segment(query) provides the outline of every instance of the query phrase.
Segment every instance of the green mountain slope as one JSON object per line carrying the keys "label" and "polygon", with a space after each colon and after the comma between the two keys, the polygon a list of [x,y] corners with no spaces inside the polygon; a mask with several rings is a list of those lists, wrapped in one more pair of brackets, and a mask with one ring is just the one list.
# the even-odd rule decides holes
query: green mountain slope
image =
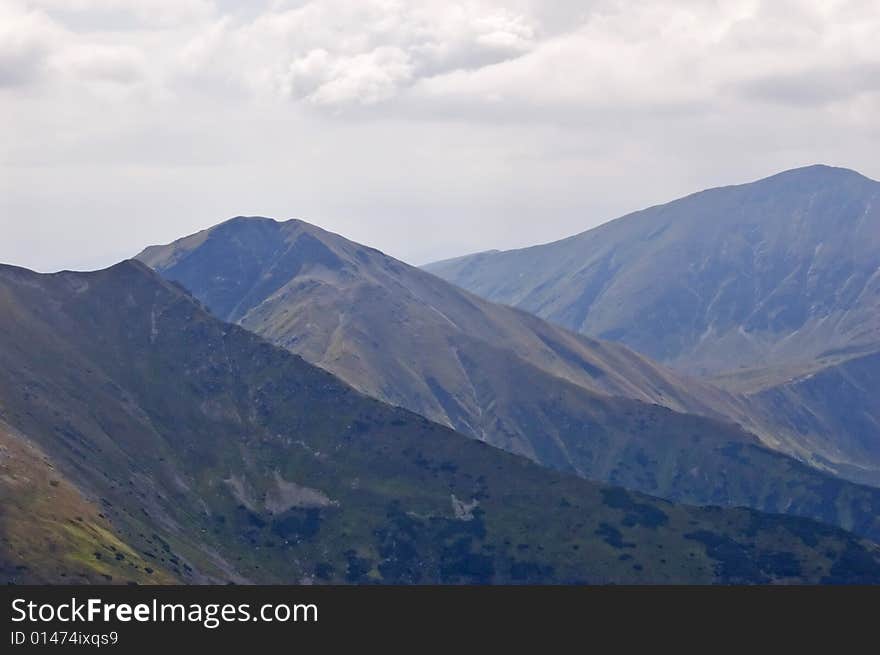
{"label": "green mountain slope", "polygon": [[31,442],[0,422],[0,580],[30,583],[87,583],[136,582],[140,584],[172,584],[176,581],[163,564],[143,553],[136,552],[119,538],[99,506],[85,498],[77,487],[64,477],[48,456]]}
{"label": "green mountain slope", "polygon": [[[807,520],[738,509],[693,509],[556,473],[359,394],[327,373],[241,329],[212,318],[191,297],[135,262],[125,262],[103,272],[42,275],[11,267],[0,268],[0,419],[49,457],[62,475],[105,514],[110,530],[139,556],[159,561],[180,581],[502,582],[517,581],[665,582],[880,581],[880,549],[841,530]],[[3,540],[0,560],[21,567],[47,553],[15,551]]]}

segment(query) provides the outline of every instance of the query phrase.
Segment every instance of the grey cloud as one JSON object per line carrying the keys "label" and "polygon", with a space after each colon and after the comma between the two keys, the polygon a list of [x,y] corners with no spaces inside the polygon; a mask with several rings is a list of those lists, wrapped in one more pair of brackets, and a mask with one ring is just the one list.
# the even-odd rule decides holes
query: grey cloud
{"label": "grey cloud", "polygon": [[13,87],[26,85],[38,79],[41,75],[45,66],[45,52],[38,49],[31,49],[14,52],[0,51],[0,87]]}
{"label": "grey cloud", "polygon": [[460,69],[473,69],[516,58],[535,46],[536,27],[528,17],[497,6],[491,8],[475,2],[451,3],[433,1],[417,3],[392,3],[369,0],[354,4],[330,0],[307,3],[297,9],[264,15],[252,25],[241,28],[242,48],[255,41],[263,43],[277,39],[279,52],[287,51],[288,63],[280,75],[282,91],[290,97],[316,105],[337,108],[349,104],[370,105],[393,98],[420,80]]}
{"label": "grey cloud", "polygon": [[115,30],[124,32],[141,30],[145,27],[172,27],[191,22],[208,20],[215,12],[215,3],[210,0],[27,0],[24,4],[29,7],[47,12],[69,29],[80,32],[89,32]]}
{"label": "grey cloud", "polygon": [[788,74],[777,74],[744,81],[736,86],[735,91],[749,98],[799,107],[824,105],[845,100],[864,93],[880,92],[880,62],[876,63],[856,64],[848,68],[825,70],[804,70]]}
{"label": "grey cloud", "polygon": [[14,6],[0,8],[0,86],[16,86],[29,84],[38,80],[45,72],[53,41],[59,37],[60,30],[49,18],[40,12],[29,11]]}

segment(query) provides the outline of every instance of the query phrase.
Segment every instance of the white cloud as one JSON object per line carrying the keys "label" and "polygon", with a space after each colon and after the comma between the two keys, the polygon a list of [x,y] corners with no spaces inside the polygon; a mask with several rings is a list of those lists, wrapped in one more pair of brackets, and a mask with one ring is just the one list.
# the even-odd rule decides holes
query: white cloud
{"label": "white cloud", "polygon": [[403,2],[399,0],[362,0],[356,3],[339,0],[298,3],[294,9],[283,3],[249,21],[223,24],[224,40],[214,39],[210,58],[205,56],[205,36],[199,35],[205,69],[221,67],[229,75],[247,78],[250,88],[278,93],[284,97],[331,109],[360,104],[371,105],[394,98],[421,79],[433,77],[453,70],[478,68],[520,56],[535,45],[536,27],[527,16],[479,2]]}
{"label": "white cloud", "polygon": [[454,108],[458,114],[491,119],[499,113],[525,119],[543,121],[602,113],[655,115],[677,110],[684,118],[696,110],[707,113],[729,111],[738,103],[757,99],[803,106],[817,102],[831,102],[878,90],[880,57],[875,35],[880,33],[880,3],[871,1],[840,7],[840,14],[818,15],[804,1],[781,8],[784,3],[732,2],[621,3],[600,9],[569,32],[545,40],[523,57],[475,71],[460,71],[421,81],[418,90],[427,106]]}
{"label": "white cloud", "polygon": [[58,57],[56,64],[59,74],[73,77],[80,80],[108,82],[122,84],[132,84],[144,78],[147,65],[142,52],[135,48],[125,46],[91,45],[84,46],[75,45]]}
{"label": "white cloud", "polygon": [[[224,92],[234,89],[264,99],[290,100],[338,114],[339,109],[401,102],[385,110],[412,118],[453,111],[460,116],[491,120],[501,104],[506,116],[547,122],[580,111],[645,112],[713,108],[732,100],[820,104],[876,91],[880,54],[875,35],[880,32],[880,2],[874,0],[825,2],[736,0],[700,1],[557,3],[552,13],[540,2],[359,0],[276,1],[254,14],[225,13],[206,0],[33,0],[12,5],[20,7],[0,33],[0,82],[19,83],[44,72],[48,58],[57,63],[59,76],[88,74],[123,81],[138,75],[139,60],[149,62],[150,75],[170,90],[183,85]],[[71,15],[123,12],[140,22],[114,41],[113,32],[70,29],[65,23]]]}
{"label": "white cloud", "polygon": [[0,87],[24,85],[34,82],[44,74],[53,45],[62,35],[63,31],[43,12],[26,10],[15,5],[0,6]]}
{"label": "white cloud", "polygon": [[92,26],[96,29],[102,29],[107,25],[116,26],[131,25],[133,21],[143,26],[164,27],[203,21],[211,17],[215,12],[215,4],[209,0],[21,0],[27,6],[51,12],[80,27]]}
{"label": "white cloud", "polygon": [[386,100],[394,95],[399,88],[409,82],[413,75],[413,64],[408,54],[399,48],[383,46],[369,52],[348,56],[332,55],[323,49],[315,49],[292,62],[282,82],[283,90],[292,98],[305,100],[315,105],[338,106],[352,103],[370,105]]}

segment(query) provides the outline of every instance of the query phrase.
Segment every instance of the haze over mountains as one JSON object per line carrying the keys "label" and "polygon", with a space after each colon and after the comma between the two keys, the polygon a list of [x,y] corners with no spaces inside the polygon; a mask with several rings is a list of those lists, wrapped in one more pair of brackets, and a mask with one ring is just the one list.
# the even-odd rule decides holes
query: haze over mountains
{"label": "haze over mountains", "polygon": [[658,405],[719,417],[724,412],[754,420],[742,399],[669,371],[620,345],[580,337],[524,313],[480,299],[415,268],[303,222],[240,217],[164,246],[149,247],[138,258],[188,289],[219,317],[236,322],[338,375],[367,394],[423,414],[491,444],[524,455],[549,466],[678,501],[705,504],[738,505],[808,516],[880,539],[880,491],[835,479],[766,447],[756,438],[728,421],[685,414]]}
{"label": "haze over mountains", "polygon": [[713,189],[629,215],[563,241],[512,251],[483,253],[428,265],[426,270],[489,299],[513,305],[581,333],[622,342],[655,359],[686,372],[711,377],[723,387],[749,396],[752,412],[772,418],[781,447],[820,466],[828,462],[836,472],[877,484],[880,461],[880,414],[874,390],[880,374],[880,184],[851,170],[813,166],[785,172],[753,183]]}
{"label": "haze over mountains", "polygon": [[0,569],[9,581],[74,582],[114,581],[255,582],[586,582],[880,582],[880,548],[844,532],[807,520],[738,509],[689,508],[559,474],[362,395],[320,369],[242,329],[209,316],[193,298],[136,262],[125,262],[101,272],[43,275],[12,267],[0,266],[0,435],[2,445]]}

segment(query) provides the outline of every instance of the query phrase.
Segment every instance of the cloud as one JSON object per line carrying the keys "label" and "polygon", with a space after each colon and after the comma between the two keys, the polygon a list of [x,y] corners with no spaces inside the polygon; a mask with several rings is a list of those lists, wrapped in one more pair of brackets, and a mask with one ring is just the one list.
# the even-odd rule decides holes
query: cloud
{"label": "cloud", "polygon": [[331,55],[326,49],[315,49],[292,62],[282,83],[285,93],[295,99],[303,99],[318,106],[338,106],[353,103],[371,105],[392,98],[398,89],[412,80],[414,67],[409,54],[397,47],[379,47],[369,52],[348,56]]}
{"label": "cloud", "polygon": [[859,95],[880,93],[880,61],[839,68],[808,68],[786,73],[778,73],[747,80],[736,86],[735,91],[746,97],[762,101],[798,107],[824,106],[832,103],[845,101]]}
{"label": "cloud", "polygon": [[27,0],[25,4],[30,7],[46,11],[79,28],[88,31],[89,28],[98,30],[116,27],[137,28],[146,26],[153,27],[177,26],[182,24],[205,21],[215,14],[215,4],[209,0]]}
{"label": "cloud", "polygon": [[[569,122],[574,115],[659,113],[721,110],[723,103],[752,101],[797,104],[821,104],[875,91],[880,54],[874,44],[880,29],[880,0],[822,2],[738,0],[668,0],[662,4],[612,1],[542,3],[535,1],[344,0],[276,1],[250,5],[250,12],[229,12],[230,3],[215,4],[204,0],[30,0],[0,34],[0,84],[21,84],[42,74],[54,62],[58,79],[68,75],[129,83],[138,77],[150,77],[171,94],[195,88],[207,93],[235,93],[256,98],[297,103],[338,117],[378,106],[394,117],[414,119],[450,116],[479,121],[501,115],[513,120]],[[106,30],[83,30],[83,16],[105,16],[110,12],[127,14],[136,23],[127,26],[125,42]]]}
{"label": "cloud", "polygon": [[694,113],[722,114],[755,100],[801,107],[841,100],[864,93],[877,92],[879,82],[880,50],[875,47],[875,34],[880,33],[880,2],[838,3],[838,12],[820,12],[823,3],[739,2],[700,3],[683,1],[660,3],[616,3],[598,7],[570,30],[543,40],[523,56],[476,70],[460,70],[420,81],[408,101],[421,113],[448,111],[459,117],[494,120],[503,115],[511,119],[570,122],[578,116],[586,120],[609,115],[636,117],[692,117]]}
{"label": "cloud", "polygon": [[201,34],[185,50],[199,52],[203,74],[210,75],[220,69],[228,80],[236,77],[257,93],[275,93],[280,97],[335,111],[350,106],[375,104],[391,100],[421,80],[459,69],[476,69],[523,55],[536,45],[536,26],[529,17],[485,2],[403,2],[399,0],[362,0],[356,3],[335,0],[301,3],[289,8],[286,3],[274,3],[273,8],[246,22],[225,21],[212,27],[210,44]]}
{"label": "cloud", "polygon": [[39,83],[48,86],[48,91],[68,85],[92,82],[107,82],[121,84],[131,84],[143,78],[147,71],[146,52],[136,45],[122,45],[113,38],[90,39],[81,37],[41,9],[23,5],[10,4],[0,12],[0,86],[25,86]]}
{"label": "cloud", "polygon": [[62,35],[63,31],[44,13],[37,11],[27,11],[14,5],[0,7],[0,87],[20,86],[35,82],[45,73],[49,56],[53,49],[53,45]]}
{"label": "cloud", "polygon": [[140,50],[125,46],[88,45],[86,46],[75,46],[66,51],[63,56],[59,56],[55,62],[60,74],[81,80],[106,82],[126,85],[136,83],[144,78],[147,64]]}

